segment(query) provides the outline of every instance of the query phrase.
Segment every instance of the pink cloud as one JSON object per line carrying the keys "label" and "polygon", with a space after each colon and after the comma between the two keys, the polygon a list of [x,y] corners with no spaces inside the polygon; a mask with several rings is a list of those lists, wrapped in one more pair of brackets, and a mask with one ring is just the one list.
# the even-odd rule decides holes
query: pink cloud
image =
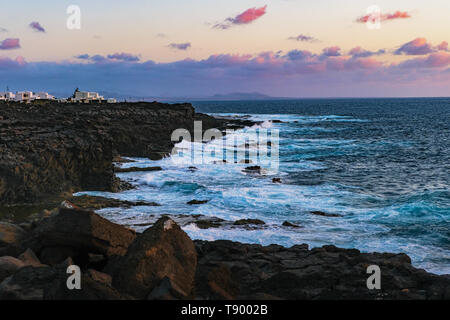
{"label": "pink cloud", "polygon": [[227,18],[224,22],[215,24],[212,28],[221,29],[228,29],[234,25],[237,25],[248,24],[258,19],[264,15],[266,14],[267,5],[265,5],[265,6],[257,8],[256,7],[252,8],[249,9],[240,14],[235,17],[231,17]]}
{"label": "pink cloud", "polygon": [[411,15],[407,12],[396,11],[395,13],[391,14],[389,14],[383,15],[384,20],[388,20],[401,19],[411,18]]}
{"label": "pink cloud", "polygon": [[424,38],[417,38],[403,45],[398,49],[395,52],[396,55],[406,54],[407,55],[423,55],[432,53],[434,50],[431,44],[427,42],[428,41]]}
{"label": "pink cloud", "polygon": [[382,62],[370,57],[366,57],[368,58],[364,58],[350,59],[347,64],[347,67],[353,68],[364,69],[374,69],[379,68],[383,66]]}
{"label": "pink cloud", "polygon": [[29,26],[34,30],[34,31],[39,32],[45,33],[46,31],[40,24],[39,22],[31,22]]}
{"label": "pink cloud", "polygon": [[381,55],[386,53],[386,50],[382,49],[381,49],[377,51],[369,51],[364,49],[359,46],[353,48],[349,51],[349,55],[354,56],[352,57],[363,58],[370,57],[376,55]]}
{"label": "pink cloud", "polygon": [[402,19],[411,18],[411,15],[407,12],[396,11],[395,13],[391,14],[378,14],[366,15],[361,17],[357,19],[357,22],[362,23],[370,22],[383,21],[381,22],[386,21],[398,19]]}
{"label": "pink cloud", "polygon": [[450,53],[441,51],[442,52],[438,52],[428,55],[427,57],[411,59],[398,64],[399,67],[404,68],[442,68],[446,67],[450,65]]}
{"label": "pink cloud", "polygon": [[438,52],[440,53],[435,53],[430,55],[425,61],[425,67],[434,68],[438,68],[445,67],[449,65],[450,65],[450,54],[445,52]]}
{"label": "pink cloud", "polygon": [[341,54],[341,48],[337,46],[333,46],[333,47],[324,48],[323,51],[323,55],[329,57],[333,57],[340,56]]}
{"label": "pink cloud", "polygon": [[448,46],[448,42],[444,41],[435,47],[424,38],[417,38],[404,44],[394,51],[394,54],[399,55],[405,54],[406,55],[424,55],[434,53],[440,51],[449,51]]}
{"label": "pink cloud", "polygon": [[413,17],[407,12],[397,11],[391,14],[376,14],[366,15],[361,17],[356,20],[357,22],[362,23],[372,22],[381,21],[381,22],[386,21],[400,19],[405,19]]}
{"label": "pink cloud", "polygon": [[20,40],[16,38],[9,38],[7,39],[6,39],[1,42],[0,43],[0,50],[7,50],[18,49],[21,47],[20,44]]}
{"label": "pink cloud", "polygon": [[441,51],[449,51],[448,44],[448,42],[444,41],[436,47],[438,48],[437,49]]}
{"label": "pink cloud", "polygon": [[20,67],[26,65],[26,61],[25,60],[22,56],[19,56],[15,59],[14,60],[6,57],[0,57],[0,69],[5,68],[9,68]]}
{"label": "pink cloud", "polygon": [[238,24],[246,24],[250,23],[259,18],[265,14],[266,14],[267,5],[264,6],[259,8],[251,8],[249,9],[237,16],[233,19],[233,23]]}
{"label": "pink cloud", "polygon": [[[83,83],[87,86],[100,86],[99,90],[107,90],[111,84],[118,90],[157,94],[169,90],[175,95],[195,94],[208,94],[224,90],[228,91],[243,90],[284,90],[293,95],[305,94],[310,96],[314,91],[318,96],[341,95],[371,95],[386,87],[395,95],[427,93],[424,83],[439,94],[448,94],[448,86],[450,79],[450,53],[445,51],[435,52],[429,55],[410,58],[406,62],[389,65],[372,57],[357,57],[353,55],[325,56],[321,53],[314,53],[307,51],[293,50],[289,52],[264,52],[257,54],[217,54],[201,60],[187,59],[172,62],[162,63],[151,61],[129,63],[122,61],[109,62],[106,56],[99,59],[85,55],[78,56],[87,61],[39,62],[26,62],[22,59],[0,58],[0,78],[7,79],[10,84],[19,83],[23,86],[31,86],[36,83],[61,90],[71,91],[74,83]],[[411,91],[395,91],[405,85],[411,86]],[[365,50],[354,50],[355,54]],[[100,64],[96,61],[107,61]]]}

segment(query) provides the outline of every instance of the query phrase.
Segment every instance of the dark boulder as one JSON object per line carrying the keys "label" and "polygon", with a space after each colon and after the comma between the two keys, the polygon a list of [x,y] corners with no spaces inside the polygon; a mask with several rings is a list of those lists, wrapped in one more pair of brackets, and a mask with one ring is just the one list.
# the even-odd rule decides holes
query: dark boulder
{"label": "dark boulder", "polygon": [[343,215],[337,214],[332,214],[321,211],[311,211],[310,213],[314,215],[320,216],[331,217],[343,217]]}
{"label": "dark boulder", "polygon": [[160,281],[159,285],[154,288],[147,298],[149,300],[174,300],[186,298],[187,294],[181,289],[172,283],[169,277],[165,277]]}
{"label": "dark boulder", "polygon": [[186,203],[189,205],[196,205],[205,204],[209,202],[209,200],[194,200],[196,199],[192,200]]}
{"label": "dark boulder", "polygon": [[196,290],[197,296],[202,299],[231,300],[236,299],[240,292],[239,285],[235,280],[230,269],[225,265],[221,265],[205,269],[200,269],[197,271]]}
{"label": "dark boulder", "polygon": [[291,223],[287,221],[284,221],[282,225],[282,226],[296,228],[302,228],[301,226]]}
{"label": "dark boulder", "polygon": [[164,170],[160,167],[159,166],[155,167],[130,167],[126,168],[118,167],[115,168],[115,172],[120,173],[139,172],[144,172],[159,171]]}
{"label": "dark boulder", "polygon": [[4,222],[0,222],[0,247],[19,245],[21,241],[22,241],[26,234],[26,232],[20,227],[16,225],[10,223]]}
{"label": "dark boulder", "polygon": [[43,265],[32,250],[31,249],[27,249],[26,251],[21,254],[18,258],[20,260],[26,265],[29,266],[38,267],[43,266]]}
{"label": "dark boulder", "polygon": [[[89,253],[102,254],[106,256],[123,255],[126,253],[128,247],[134,240],[136,236],[135,231],[113,223],[92,212],[75,209],[60,209],[59,213],[41,222],[33,232],[31,237],[27,242],[34,251],[40,253],[41,259],[44,263],[57,263],[69,256],[83,255],[87,258]],[[54,261],[51,260],[54,254]]]}
{"label": "dark boulder", "polygon": [[193,297],[194,281],[197,262],[197,255],[193,242],[187,235],[174,221],[167,217],[163,217],[157,221],[154,225],[136,238],[129,248],[125,256],[121,257],[114,265],[107,268],[112,274],[114,287],[121,292],[127,293],[139,299],[146,299],[161,282],[166,277],[169,279],[173,287],[178,288],[176,291],[182,293],[183,298],[188,298]]}
{"label": "dark boulder", "polygon": [[242,172],[252,174],[261,174],[262,172],[262,168],[259,166],[249,166],[251,167],[246,167],[246,168],[242,170]]}
{"label": "dark boulder", "polygon": [[3,300],[117,300],[127,298],[118,293],[114,288],[102,282],[94,280],[89,274],[81,274],[81,289],[68,290],[67,285],[67,279],[71,275],[67,273],[67,268],[64,264],[54,267],[26,267],[22,268],[10,277],[4,280],[0,285],[0,299]]}
{"label": "dark boulder", "polygon": [[25,266],[24,262],[16,258],[9,256],[3,256],[5,257],[0,257],[0,282],[1,282],[6,278],[10,276],[16,272],[16,271]]}
{"label": "dark boulder", "polygon": [[234,222],[234,225],[264,225],[265,223],[264,221],[257,219],[241,219]]}

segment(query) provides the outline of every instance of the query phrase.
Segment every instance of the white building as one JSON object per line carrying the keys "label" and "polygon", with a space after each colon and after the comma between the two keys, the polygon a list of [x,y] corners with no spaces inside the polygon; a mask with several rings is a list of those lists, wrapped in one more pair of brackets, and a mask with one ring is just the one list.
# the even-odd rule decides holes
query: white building
{"label": "white building", "polygon": [[16,93],[15,98],[16,101],[24,102],[28,102],[29,101],[34,100],[33,93],[34,92],[28,91],[21,91]]}
{"label": "white building", "polygon": [[75,91],[75,96],[72,100],[76,102],[80,102],[87,103],[94,101],[101,101],[105,100],[103,96],[99,95],[99,93],[95,92],[87,92],[77,91],[76,93]]}
{"label": "white building", "polygon": [[117,100],[114,98],[108,98],[107,101],[109,103],[117,103]]}
{"label": "white building", "polygon": [[34,95],[34,99],[41,100],[54,100],[55,98],[55,97],[46,92],[39,92]]}
{"label": "white building", "polygon": [[11,92],[0,92],[0,101],[10,101],[15,99],[15,94]]}

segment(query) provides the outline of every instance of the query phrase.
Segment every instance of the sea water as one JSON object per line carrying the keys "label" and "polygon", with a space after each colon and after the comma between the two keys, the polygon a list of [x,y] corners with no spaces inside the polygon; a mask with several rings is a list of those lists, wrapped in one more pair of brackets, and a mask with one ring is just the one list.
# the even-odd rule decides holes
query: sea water
{"label": "sea water", "polygon": [[[236,135],[247,134],[260,128],[278,129],[279,135],[279,165],[277,170],[267,170],[262,176],[249,174],[241,171],[250,164],[221,163],[212,157],[195,166],[198,170],[189,170],[188,165],[175,161],[170,157],[155,162],[142,158],[123,166],[161,166],[164,171],[121,173],[118,177],[132,182],[138,188],[117,194],[94,192],[80,193],[130,200],[142,200],[158,202],[162,207],[143,206],[126,209],[103,209],[98,212],[112,221],[130,226],[141,232],[149,215],[176,214],[212,216],[231,221],[252,218],[266,221],[266,226],[252,230],[241,228],[225,228],[199,229],[194,223],[183,227],[192,238],[211,240],[222,239],[267,245],[274,243],[285,246],[306,243],[313,247],[331,244],[345,248],[356,248],[365,252],[371,251],[405,253],[412,257],[413,265],[438,274],[450,274],[450,98],[420,99],[318,99],[266,101],[192,102],[197,111],[220,116],[238,116],[261,122],[258,126],[237,131]],[[193,199],[210,201],[204,205],[191,206],[186,203]],[[314,216],[310,211],[321,211],[343,217]],[[303,228],[286,228],[281,225],[286,220]],[[281,178],[281,184],[271,182],[273,177]]]}

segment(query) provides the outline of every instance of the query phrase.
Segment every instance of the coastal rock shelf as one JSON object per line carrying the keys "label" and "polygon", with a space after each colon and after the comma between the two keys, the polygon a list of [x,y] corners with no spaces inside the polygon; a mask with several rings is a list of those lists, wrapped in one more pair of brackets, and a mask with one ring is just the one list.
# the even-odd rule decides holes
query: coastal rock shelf
{"label": "coastal rock shelf", "polygon": [[232,123],[236,126],[240,126],[239,120],[234,121],[218,119],[202,114],[196,114],[191,104],[133,103],[122,103],[103,105],[75,104],[61,104],[54,102],[35,104],[24,104],[9,102],[0,104],[0,205],[23,204],[48,202],[65,194],[83,190],[116,191],[120,189],[120,184],[114,173],[113,158],[119,156],[148,157],[152,159],[159,159],[170,152],[173,147],[171,135],[176,128],[185,128],[191,131],[195,120],[201,120],[204,131],[211,128],[225,129],[226,124]]}
{"label": "coastal rock shelf", "polygon": [[[413,267],[410,258],[404,254],[376,253],[363,253],[354,249],[342,249],[332,246],[310,249],[306,244],[285,248],[278,245],[264,246],[225,241],[192,241],[184,231],[170,218],[164,217],[142,233],[137,233],[123,226],[112,223],[89,211],[61,207],[50,216],[40,220],[18,238],[0,246],[0,299],[67,300],[87,299],[91,300],[144,299],[154,300],[183,299],[450,299],[450,277],[434,275]],[[366,285],[367,275],[366,270],[369,265],[378,265],[381,270],[381,290],[368,290]],[[66,285],[67,277],[67,267],[74,264],[81,268],[81,290],[69,290]]]}

